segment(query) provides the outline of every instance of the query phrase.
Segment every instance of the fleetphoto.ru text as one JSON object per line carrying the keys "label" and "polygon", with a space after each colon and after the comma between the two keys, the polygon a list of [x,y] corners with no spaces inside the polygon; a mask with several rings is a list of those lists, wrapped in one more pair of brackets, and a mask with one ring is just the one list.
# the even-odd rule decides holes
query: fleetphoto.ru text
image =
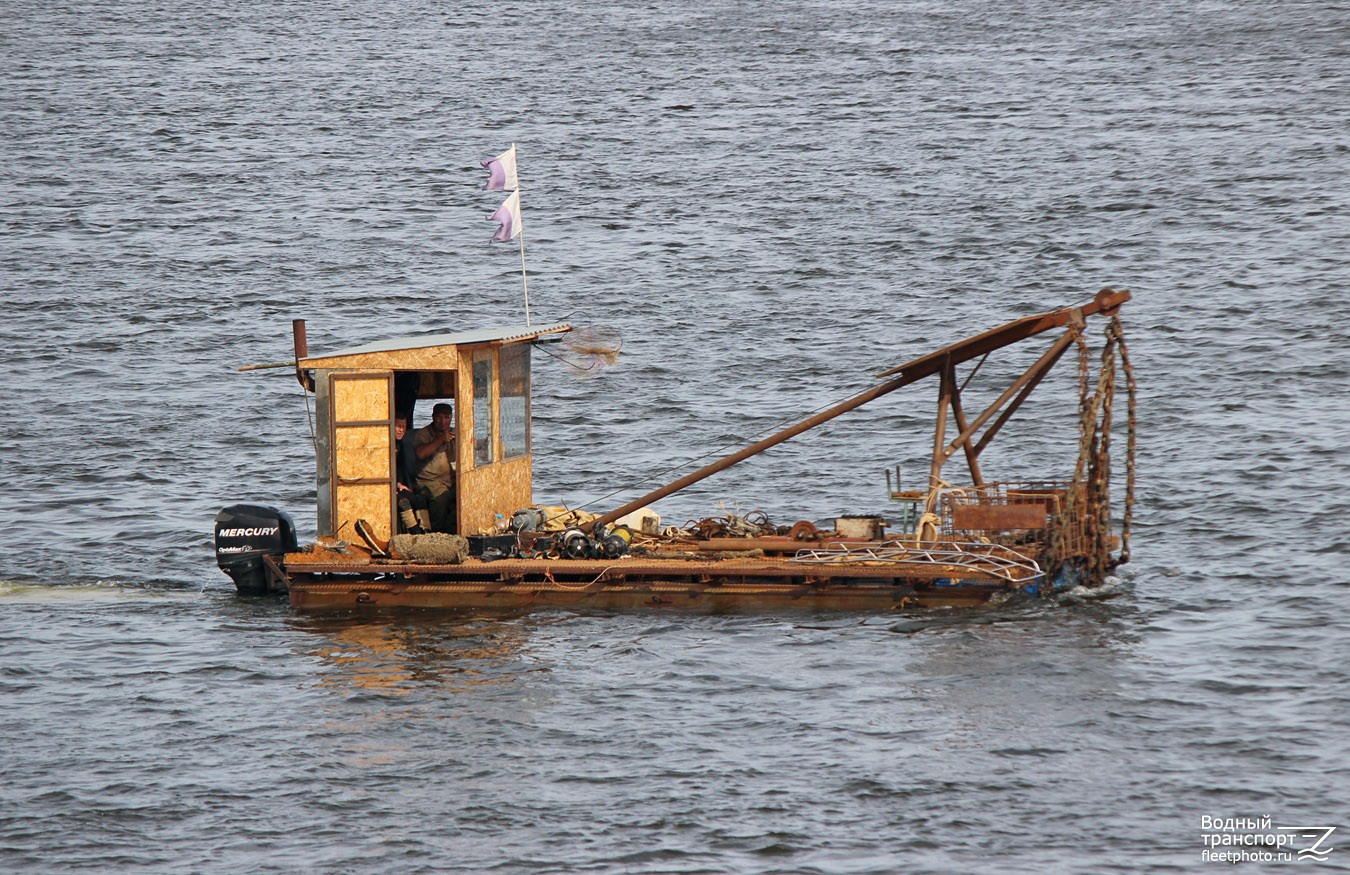
{"label": "fleetphoto.ru text", "polygon": [[1207,815],[1201,817],[1201,832],[1204,849],[1201,854],[1202,861],[1230,863],[1251,862],[1326,862],[1333,849],[1330,842],[1336,826],[1275,826],[1273,818],[1268,815],[1259,818],[1243,817],[1212,817]]}

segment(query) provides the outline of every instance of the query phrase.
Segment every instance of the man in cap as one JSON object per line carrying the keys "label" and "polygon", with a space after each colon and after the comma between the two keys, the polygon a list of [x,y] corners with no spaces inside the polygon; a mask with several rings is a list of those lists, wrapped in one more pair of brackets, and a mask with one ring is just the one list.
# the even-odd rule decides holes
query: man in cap
{"label": "man in cap", "polygon": [[416,431],[413,436],[413,449],[419,466],[415,477],[418,491],[425,490],[428,497],[433,531],[453,532],[455,520],[455,433],[453,429],[453,407],[447,403],[437,403],[433,408],[431,423]]}

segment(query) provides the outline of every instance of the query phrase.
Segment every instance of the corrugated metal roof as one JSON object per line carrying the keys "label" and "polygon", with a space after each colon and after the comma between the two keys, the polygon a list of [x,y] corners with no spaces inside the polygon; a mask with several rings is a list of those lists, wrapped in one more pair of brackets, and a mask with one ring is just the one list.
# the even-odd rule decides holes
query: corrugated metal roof
{"label": "corrugated metal roof", "polygon": [[447,346],[466,346],[500,341],[525,340],[548,334],[570,331],[572,327],[570,323],[555,323],[543,326],[517,326],[481,329],[446,334],[424,335],[383,340],[337,351],[310,355],[304,361],[312,359],[328,359],[372,353],[389,352]]}

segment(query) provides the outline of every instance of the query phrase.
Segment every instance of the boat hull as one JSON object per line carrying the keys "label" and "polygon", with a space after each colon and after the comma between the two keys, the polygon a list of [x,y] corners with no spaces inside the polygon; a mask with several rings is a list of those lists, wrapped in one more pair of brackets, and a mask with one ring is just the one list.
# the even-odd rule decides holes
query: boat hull
{"label": "boat hull", "polygon": [[655,609],[697,613],[813,612],[824,611],[897,612],[945,607],[978,607],[996,596],[1021,589],[1001,580],[954,577],[951,569],[865,566],[810,568],[785,561],[697,562],[665,561],[627,562],[574,562],[551,560],[468,561],[461,565],[445,566],[294,562],[278,563],[277,570],[295,610],[309,612],[387,609],[458,610],[515,612],[553,608],[614,610]]}

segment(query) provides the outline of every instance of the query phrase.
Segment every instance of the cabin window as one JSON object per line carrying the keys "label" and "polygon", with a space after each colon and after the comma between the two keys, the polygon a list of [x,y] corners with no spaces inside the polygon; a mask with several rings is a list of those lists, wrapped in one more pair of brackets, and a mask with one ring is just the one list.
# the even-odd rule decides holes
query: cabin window
{"label": "cabin window", "polygon": [[522,343],[504,347],[500,350],[500,427],[503,458],[508,459],[527,455],[530,449],[530,345]]}
{"label": "cabin window", "polygon": [[472,371],[473,389],[473,446],[475,467],[491,464],[494,459],[494,440],[492,398],[495,383],[493,371],[493,351],[486,350],[473,353]]}

